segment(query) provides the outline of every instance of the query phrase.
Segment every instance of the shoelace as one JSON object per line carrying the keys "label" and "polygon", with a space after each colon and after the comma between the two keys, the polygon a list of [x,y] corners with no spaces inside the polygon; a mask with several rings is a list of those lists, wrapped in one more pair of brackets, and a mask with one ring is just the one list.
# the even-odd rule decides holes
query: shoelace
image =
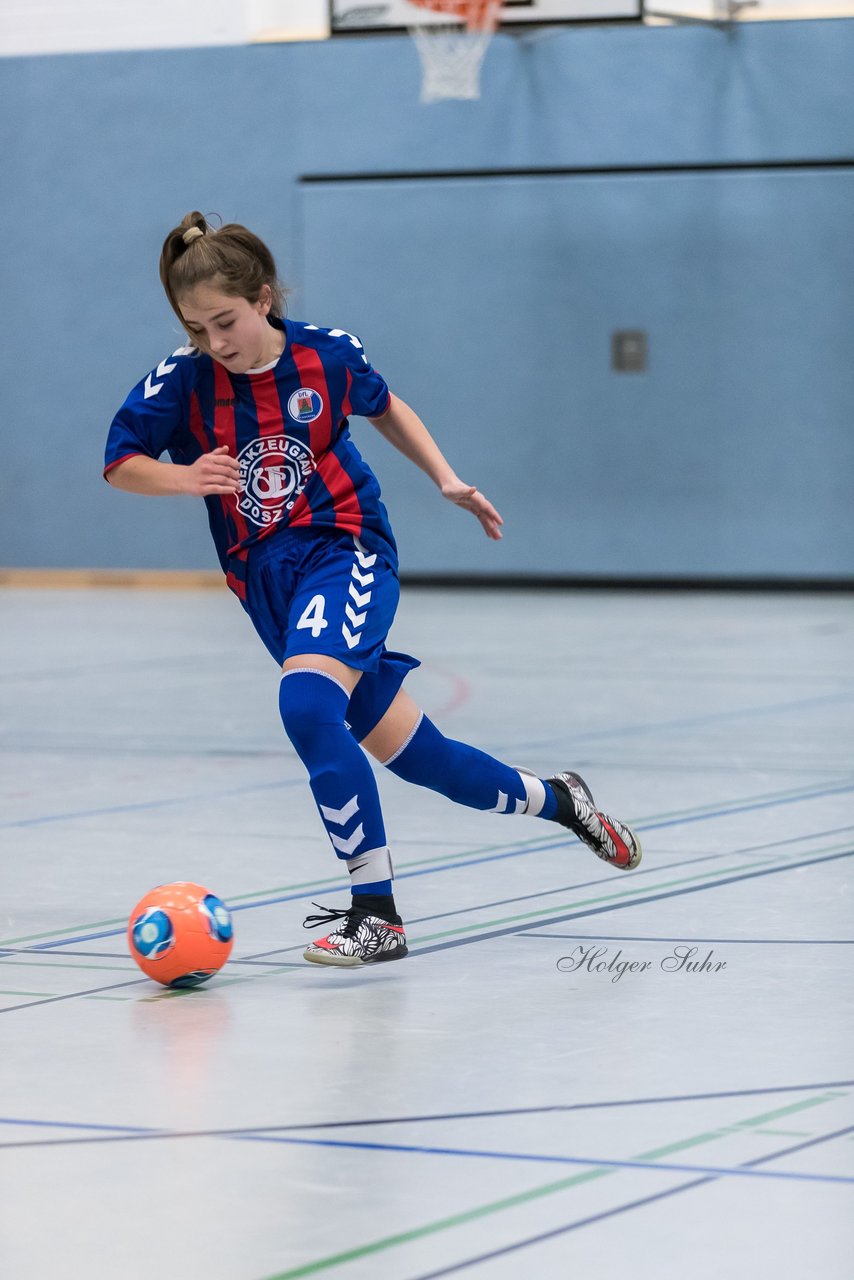
{"label": "shoelace", "polygon": [[324,914],[307,916],[302,924],[305,929],[313,928],[317,925],[323,925],[347,918],[347,923],[340,931],[343,936],[354,937],[361,921],[367,913],[358,907],[352,905],[344,909],[325,908],[320,904],[313,902],[312,904],[320,909]]}

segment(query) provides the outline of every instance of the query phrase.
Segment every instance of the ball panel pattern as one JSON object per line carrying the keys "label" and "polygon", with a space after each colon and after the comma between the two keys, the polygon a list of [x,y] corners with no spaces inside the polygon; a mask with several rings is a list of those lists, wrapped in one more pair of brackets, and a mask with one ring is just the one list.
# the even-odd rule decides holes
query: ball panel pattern
{"label": "ball panel pattern", "polygon": [[145,974],[165,986],[192,987],[206,981],[226,963],[233,946],[233,928],[230,914],[222,901],[208,889],[192,882],[177,882],[155,888],[142,898],[131,914],[127,936],[131,955]]}

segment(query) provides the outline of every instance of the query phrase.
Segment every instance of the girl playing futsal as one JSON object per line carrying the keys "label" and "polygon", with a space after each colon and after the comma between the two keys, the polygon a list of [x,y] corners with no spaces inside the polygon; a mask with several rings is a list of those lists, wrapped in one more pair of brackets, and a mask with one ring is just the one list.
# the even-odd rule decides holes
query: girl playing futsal
{"label": "girl playing futsal", "polygon": [[641,860],[641,843],[627,826],[599,811],[583,779],[567,770],[544,780],[443,735],[401,687],[418,660],[385,647],[399,597],[397,551],[377,481],[351,441],[347,419],[359,414],[434,481],[444,499],[473,513],[489,538],[500,539],[501,517],[484,495],[458,478],[415,412],[389,390],[353,334],[283,318],[283,295],[272,256],[264,243],[240,224],[211,228],[201,214],[193,211],[165,239],[160,262],[160,281],[191,343],[168,356],[132,390],[112,422],[107,441],[105,475],[118,488],[145,495],[187,494],[204,497],[212,536],[227,580],[283,674],[278,697],[285,731],[308,772],[310,787],[331,843],[350,874],[351,906],[307,919],[306,924],[334,923],[334,931],[306,947],[306,960],[347,967],[404,957],[408,949],[392,891],[393,870],[374,776],[365,751],[399,777],[478,810],[538,816],[566,827],[613,867],[631,871]]}

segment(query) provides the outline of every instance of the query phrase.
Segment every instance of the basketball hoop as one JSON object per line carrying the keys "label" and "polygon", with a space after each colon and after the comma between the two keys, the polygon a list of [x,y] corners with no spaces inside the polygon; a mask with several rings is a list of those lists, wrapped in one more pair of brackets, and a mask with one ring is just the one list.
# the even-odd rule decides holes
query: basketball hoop
{"label": "basketball hoop", "polygon": [[443,15],[447,21],[431,24],[414,24],[409,27],[422,63],[421,101],[425,103],[444,100],[472,100],[480,97],[480,70],[489,43],[496,29],[502,0],[409,0],[412,5]]}

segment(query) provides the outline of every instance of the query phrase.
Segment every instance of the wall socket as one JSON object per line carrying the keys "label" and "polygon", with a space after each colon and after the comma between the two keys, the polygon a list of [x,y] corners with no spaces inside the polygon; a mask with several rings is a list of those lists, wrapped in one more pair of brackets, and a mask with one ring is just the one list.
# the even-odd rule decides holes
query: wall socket
{"label": "wall socket", "polygon": [[648,341],[646,332],[638,330],[613,331],[611,341],[611,363],[613,371],[630,373],[645,372],[647,368]]}

